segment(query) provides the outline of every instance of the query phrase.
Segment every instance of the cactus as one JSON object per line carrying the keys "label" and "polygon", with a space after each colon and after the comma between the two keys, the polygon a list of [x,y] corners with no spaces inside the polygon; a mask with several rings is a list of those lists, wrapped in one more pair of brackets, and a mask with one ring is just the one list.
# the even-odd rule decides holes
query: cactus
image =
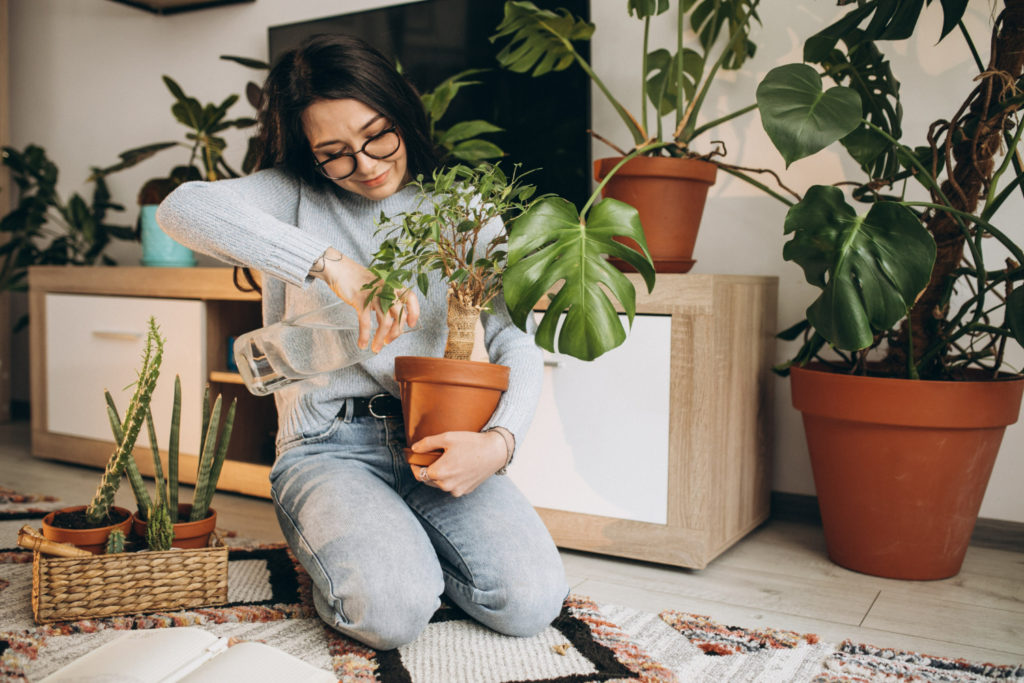
{"label": "cactus", "polygon": [[[133,455],[127,460],[125,470],[137,502],[137,506],[143,518],[147,518],[152,504],[148,492],[145,487],[143,479]],[[115,443],[122,441],[123,431],[120,418],[114,400],[109,391],[105,391],[108,416]]]}
{"label": "cactus", "polygon": [[124,552],[125,544],[125,535],[123,531],[119,529],[114,529],[108,536],[105,550],[106,554],[114,554]]}
{"label": "cactus", "polygon": [[157,500],[147,521],[146,538],[147,546],[153,551],[168,550],[172,547],[174,534],[173,523],[168,512],[166,493],[162,485],[162,481],[158,480],[158,485],[156,495]]}
{"label": "cactus", "polygon": [[151,315],[142,365],[126,415],[121,440],[116,444],[93,500],[86,509],[86,518],[90,523],[98,525],[108,518],[115,494],[133,449],[146,414],[158,376],[163,353],[164,338],[160,335],[155,319]]}

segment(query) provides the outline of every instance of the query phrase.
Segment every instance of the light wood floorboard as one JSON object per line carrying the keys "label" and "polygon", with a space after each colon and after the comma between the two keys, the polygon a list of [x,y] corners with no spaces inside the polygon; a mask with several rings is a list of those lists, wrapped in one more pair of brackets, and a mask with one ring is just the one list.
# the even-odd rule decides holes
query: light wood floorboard
{"label": "light wood floorboard", "polygon": [[[759,528],[700,572],[573,551],[562,552],[572,591],[603,603],[616,604],[654,612],[669,609],[704,615],[726,624],[750,628],[776,628],[816,634],[828,641],[852,640],[937,655],[1006,664],[1024,663],[1024,548],[1017,552],[971,546],[959,575],[943,581],[919,582],[890,580],[858,574],[829,562],[820,526],[796,522],[771,521]],[[99,473],[94,469],[36,459],[29,456],[29,430],[27,421],[0,425],[0,483],[23,492],[48,493],[70,503],[85,502],[94,492]],[[233,531],[241,538],[270,543],[283,541],[270,501],[220,492],[214,498],[220,528]],[[116,500],[129,508],[133,502],[129,487],[122,487]],[[0,540],[0,547],[13,545],[13,539]]]}

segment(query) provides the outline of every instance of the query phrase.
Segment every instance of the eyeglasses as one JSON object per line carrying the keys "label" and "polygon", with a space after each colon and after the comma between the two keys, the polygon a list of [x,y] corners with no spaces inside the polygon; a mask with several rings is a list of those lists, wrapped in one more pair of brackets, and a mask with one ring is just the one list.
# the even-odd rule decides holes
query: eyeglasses
{"label": "eyeglasses", "polygon": [[384,159],[396,153],[401,145],[401,140],[396,127],[392,126],[368,138],[357,152],[341,152],[334,154],[323,160],[319,160],[314,156],[314,165],[322,175],[331,180],[342,180],[352,175],[357,169],[356,155],[363,154],[374,159]]}

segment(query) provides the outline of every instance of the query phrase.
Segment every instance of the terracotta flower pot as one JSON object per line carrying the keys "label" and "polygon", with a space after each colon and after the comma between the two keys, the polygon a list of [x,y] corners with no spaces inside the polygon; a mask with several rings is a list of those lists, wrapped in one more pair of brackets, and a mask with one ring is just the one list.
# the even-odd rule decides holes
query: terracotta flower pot
{"label": "terracotta flower pot", "polygon": [[1024,383],[1022,378],[994,381],[918,381],[837,374],[809,366],[791,369],[793,405],[802,412],[829,557],[839,565],[864,573],[891,578],[928,580],[947,578],[959,572],[1006,426],[1018,420]]}
{"label": "terracotta flower pot", "polygon": [[[638,210],[646,241],[657,272],[676,273],[687,273],[696,262],[692,257],[701,221],[708,189],[716,181],[717,165],[702,160],[665,157],[636,157],[619,169],[602,191],[603,196],[625,202]],[[618,157],[595,160],[595,179],[601,181],[622,158]],[[632,271],[632,267],[616,258],[611,261],[620,269]],[[620,239],[624,243],[636,247],[632,240]]]}
{"label": "terracotta flower pot", "polygon": [[[407,439],[409,445],[425,437],[449,431],[479,431],[491,417],[503,392],[508,388],[509,368],[501,365],[471,361],[424,357],[400,356],[395,359],[395,377],[399,384]],[[425,466],[435,461],[442,452],[416,453],[407,448],[405,452],[409,464]]]}
{"label": "terracotta flower pot", "polygon": [[132,516],[130,511],[121,507],[113,506],[110,510],[124,516],[122,521],[112,525],[88,529],[76,529],[53,526],[54,517],[60,513],[84,511],[88,506],[83,505],[64,508],[48,513],[42,520],[43,536],[50,540],[71,544],[95,554],[104,554],[108,535],[115,530],[120,530],[127,536],[130,530]]}
{"label": "terracotta flower pot", "polygon": [[[193,522],[180,522],[173,525],[174,536],[171,547],[187,549],[207,548],[209,544],[209,538],[216,526],[216,511],[210,507],[209,514],[204,519]],[[145,538],[148,526],[147,521],[142,519],[136,513],[132,515],[132,529],[135,535],[141,538]],[[179,503],[178,508],[179,512],[178,519],[187,519],[192,510],[192,504]]]}

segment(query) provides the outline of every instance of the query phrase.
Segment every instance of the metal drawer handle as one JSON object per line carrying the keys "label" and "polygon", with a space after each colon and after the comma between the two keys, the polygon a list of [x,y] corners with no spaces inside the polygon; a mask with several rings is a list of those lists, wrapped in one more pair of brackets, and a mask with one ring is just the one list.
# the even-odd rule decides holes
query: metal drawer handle
{"label": "metal drawer handle", "polygon": [[143,337],[143,333],[139,332],[121,331],[95,330],[91,333],[96,337],[106,339],[120,340],[125,341],[135,341],[140,339]]}

